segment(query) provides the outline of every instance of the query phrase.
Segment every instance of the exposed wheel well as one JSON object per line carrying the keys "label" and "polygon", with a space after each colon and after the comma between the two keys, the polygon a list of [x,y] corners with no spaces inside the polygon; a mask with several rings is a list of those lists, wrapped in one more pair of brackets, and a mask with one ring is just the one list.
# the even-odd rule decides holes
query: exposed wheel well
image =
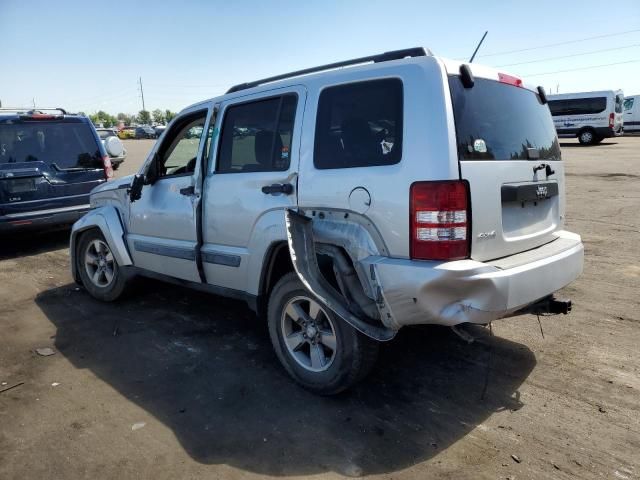
{"label": "exposed wheel well", "polygon": [[72,270],[75,283],[82,285],[79,272],[80,265],[79,262],[79,247],[83,236],[94,230],[100,231],[100,228],[96,226],[78,232],[74,238],[73,247],[73,257],[72,261],[74,262],[73,268]]}
{"label": "exposed wheel well", "polygon": [[283,241],[275,244],[271,246],[265,255],[261,274],[257,307],[257,314],[261,317],[266,318],[268,299],[276,283],[286,274],[294,270],[287,243]]}

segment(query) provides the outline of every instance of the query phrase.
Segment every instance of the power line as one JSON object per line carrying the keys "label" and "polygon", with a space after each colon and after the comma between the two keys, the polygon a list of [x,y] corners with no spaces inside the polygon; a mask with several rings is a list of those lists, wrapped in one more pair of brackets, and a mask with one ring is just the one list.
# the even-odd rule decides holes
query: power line
{"label": "power line", "polygon": [[543,48],[559,46],[569,44],[577,43],[589,40],[596,39],[605,38],[623,35],[631,33],[640,32],[640,28],[632,30],[620,32],[587,37],[579,39],[543,45],[521,49],[500,52],[478,55],[480,57],[485,57],[505,55],[509,54],[534,50]]}
{"label": "power line", "polygon": [[610,66],[640,62],[640,60],[632,60],[628,61],[618,62],[613,63],[596,65],[571,69],[561,70],[549,72],[530,74],[525,75],[525,77],[532,77],[537,76],[548,75],[557,73],[561,73],[574,71],[585,70]]}
{"label": "power line", "polygon": [[637,47],[640,47],[640,44],[635,44],[626,46],[611,48],[591,51],[582,53],[578,53],[570,55],[559,56],[523,62],[499,65],[495,66],[495,68],[512,66],[528,64],[567,58],[571,58],[577,56],[581,56],[599,53],[619,50]]}

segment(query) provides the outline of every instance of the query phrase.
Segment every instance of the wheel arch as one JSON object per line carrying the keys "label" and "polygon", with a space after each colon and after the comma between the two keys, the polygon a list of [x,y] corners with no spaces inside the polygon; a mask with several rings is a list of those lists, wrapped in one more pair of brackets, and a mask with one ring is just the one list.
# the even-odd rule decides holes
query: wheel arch
{"label": "wheel arch", "polygon": [[124,236],[125,232],[119,211],[113,206],[109,205],[91,210],[74,224],[71,231],[70,240],[71,273],[74,281],[80,282],[79,274],[77,270],[77,247],[79,238],[84,232],[95,229],[99,230],[103,235],[119,266],[125,266],[132,265],[133,263],[125,242]]}
{"label": "wheel arch", "polygon": [[258,314],[266,318],[266,314],[269,295],[280,278],[290,272],[295,272],[291,259],[288,244],[286,240],[280,240],[270,244],[264,255],[260,275],[258,291]]}

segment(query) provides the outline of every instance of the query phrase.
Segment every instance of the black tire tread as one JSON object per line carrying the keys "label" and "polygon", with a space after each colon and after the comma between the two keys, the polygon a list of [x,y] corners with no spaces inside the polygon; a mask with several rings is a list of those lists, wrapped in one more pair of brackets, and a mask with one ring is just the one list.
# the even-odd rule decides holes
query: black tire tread
{"label": "black tire tread", "polygon": [[78,239],[76,250],[76,267],[85,290],[93,297],[104,302],[111,302],[125,297],[128,292],[127,287],[129,283],[127,273],[121,266],[116,264],[118,268],[115,282],[109,289],[102,289],[94,286],[86,277],[86,273],[82,264],[83,251],[87,243],[94,239],[98,239],[107,242],[98,228],[93,228],[81,233]]}
{"label": "black tire tread", "polygon": [[[268,309],[269,332],[274,348],[279,359],[285,369],[293,379],[305,388],[315,393],[323,395],[335,395],[349,388],[365,378],[375,364],[378,356],[378,343],[344,323],[341,327],[346,328],[350,338],[350,359],[344,362],[343,369],[329,382],[316,383],[310,379],[302,379],[292,365],[293,361],[280,345],[277,320],[274,325],[272,315],[273,309],[277,308],[284,295],[297,290],[306,290],[295,272],[290,272],[282,277],[276,284],[269,298]],[[345,322],[339,318],[334,316],[334,321]]]}

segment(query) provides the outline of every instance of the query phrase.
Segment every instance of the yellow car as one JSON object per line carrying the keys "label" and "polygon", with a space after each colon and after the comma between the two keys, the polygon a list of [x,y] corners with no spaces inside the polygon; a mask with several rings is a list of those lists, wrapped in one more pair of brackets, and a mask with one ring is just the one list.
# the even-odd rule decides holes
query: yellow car
{"label": "yellow car", "polygon": [[118,130],[117,136],[121,139],[128,139],[135,138],[135,127],[124,127],[124,128],[119,131]]}

